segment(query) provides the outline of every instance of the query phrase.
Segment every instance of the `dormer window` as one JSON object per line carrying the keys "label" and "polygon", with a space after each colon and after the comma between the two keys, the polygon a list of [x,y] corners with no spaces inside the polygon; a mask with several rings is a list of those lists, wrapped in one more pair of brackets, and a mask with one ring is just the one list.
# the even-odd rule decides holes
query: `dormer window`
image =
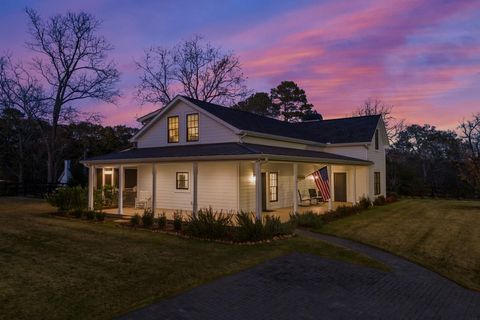
{"label": "dormer window", "polygon": [[178,143],[179,141],[179,117],[177,116],[170,116],[172,117],[168,117],[167,125],[168,137],[168,143]]}
{"label": "dormer window", "polygon": [[375,150],[379,150],[379,133],[378,128],[375,132]]}
{"label": "dormer window", "polygon": [[193,114],[188,114],[186,119],[187,125],[187,142],[199,141],[199,116],[198,112]]}

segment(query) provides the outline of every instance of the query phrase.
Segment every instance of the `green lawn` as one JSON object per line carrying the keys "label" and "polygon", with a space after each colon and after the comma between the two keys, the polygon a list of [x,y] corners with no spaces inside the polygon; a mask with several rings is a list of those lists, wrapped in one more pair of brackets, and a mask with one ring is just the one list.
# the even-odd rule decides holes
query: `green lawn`
{"label": "green lawn", "polygon": [[467,287],[480,290],[480,201],[429,200],[423,199],[406,199],[386,206],[373,208],[366,212],[330,223],[324,226],[319,232],[336,235],[341,237],[348,238],[382,248],[386,250],[407,258],[441,274]]}
{"label": "green lawn", "polygon": [[295,251],[311,253],[348,262],[383,268],[381,264],[366,257],[322,242],[299,237],[256,246],[238,246],[184,239],[145,231],[120,228],[112,223],[97,223],[57,217],[47,214],[53,210],[44,201],[13,198],[0,198],[0,318],[13,319],[47,319],[83,318],[90,319],[109,318],[186,290],[225,275],[239,271],[271,258]]}

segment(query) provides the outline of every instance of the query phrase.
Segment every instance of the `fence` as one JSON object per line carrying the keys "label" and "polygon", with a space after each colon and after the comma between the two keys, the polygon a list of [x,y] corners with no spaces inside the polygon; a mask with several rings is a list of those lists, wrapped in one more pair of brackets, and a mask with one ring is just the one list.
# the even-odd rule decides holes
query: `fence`
{"label": "fence", "polygon": [[57,183],[47,184],[49,183],[27,183],[5,182],[0,182],[0,196],[26,196],[42,198],[47,194],[59,187],[65,186],[65,184]]}

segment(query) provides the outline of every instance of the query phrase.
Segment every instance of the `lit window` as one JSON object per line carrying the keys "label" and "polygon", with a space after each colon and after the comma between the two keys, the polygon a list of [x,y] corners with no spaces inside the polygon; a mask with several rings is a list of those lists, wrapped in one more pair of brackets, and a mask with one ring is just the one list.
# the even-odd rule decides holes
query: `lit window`
{"label": "lit window", "polygon": [[381,192],[381,185],[380,172],[375,172],[374,175],[374,189],[375,195],[379,195]]}
{"label": "lit window", "polygon": [[188,114],[187,117],[187,141],[198,141],[199,139],[199,116],[196,112],[196,114]]}
{"label": "lit window", "polygon": [[378,128],[375,132],[375,150],[378,150],[379,148],[379,135]]}
{"label": "lit window", "polygon": [[176,175],[176,189],[181,190],[188,190],[189,188],[189,173],[187,172],[177,172]]}
{"label": "lit window", "polygon": [[278,173],[276,172],[270,172],[269,175],[269,186],[270,200],[271,202],[275,202],[278,201]]}
{"label": "lit window", "polygon": [[175,143],[179,142],[179,117],[177,116],[171,116],[173,117],[168,117],[168,143]]}

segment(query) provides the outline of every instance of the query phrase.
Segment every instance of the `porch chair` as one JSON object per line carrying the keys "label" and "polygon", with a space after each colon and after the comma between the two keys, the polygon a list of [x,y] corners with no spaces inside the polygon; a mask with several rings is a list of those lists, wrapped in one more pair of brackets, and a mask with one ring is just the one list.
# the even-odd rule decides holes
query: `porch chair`
{"label": "porch chair", "polygon": [[[298,205],[303,206],[309,206],[313,203],[311,203],[311,199],[309,198],[302,197],[302,195],[300,191],[301,190],[296,190],[298,191],[299,199],[300,201]],[[309,203],[305,205],[306,202],[307,202]]]}
{"label": "porch chair", "polygon": [[318,193],[317,194],[317,190],[313,188],[309,189],[308,188],[309,195],[311,200],[315,200],[316,203],[323,201],[323,197]]}
{"label": "porch chair", "polygon": [[149,208],[151,205],[151,195],[150,191],[148,191],[140,190],[137,197],[135,199],[135,208],[146,209],[144,208]]}

